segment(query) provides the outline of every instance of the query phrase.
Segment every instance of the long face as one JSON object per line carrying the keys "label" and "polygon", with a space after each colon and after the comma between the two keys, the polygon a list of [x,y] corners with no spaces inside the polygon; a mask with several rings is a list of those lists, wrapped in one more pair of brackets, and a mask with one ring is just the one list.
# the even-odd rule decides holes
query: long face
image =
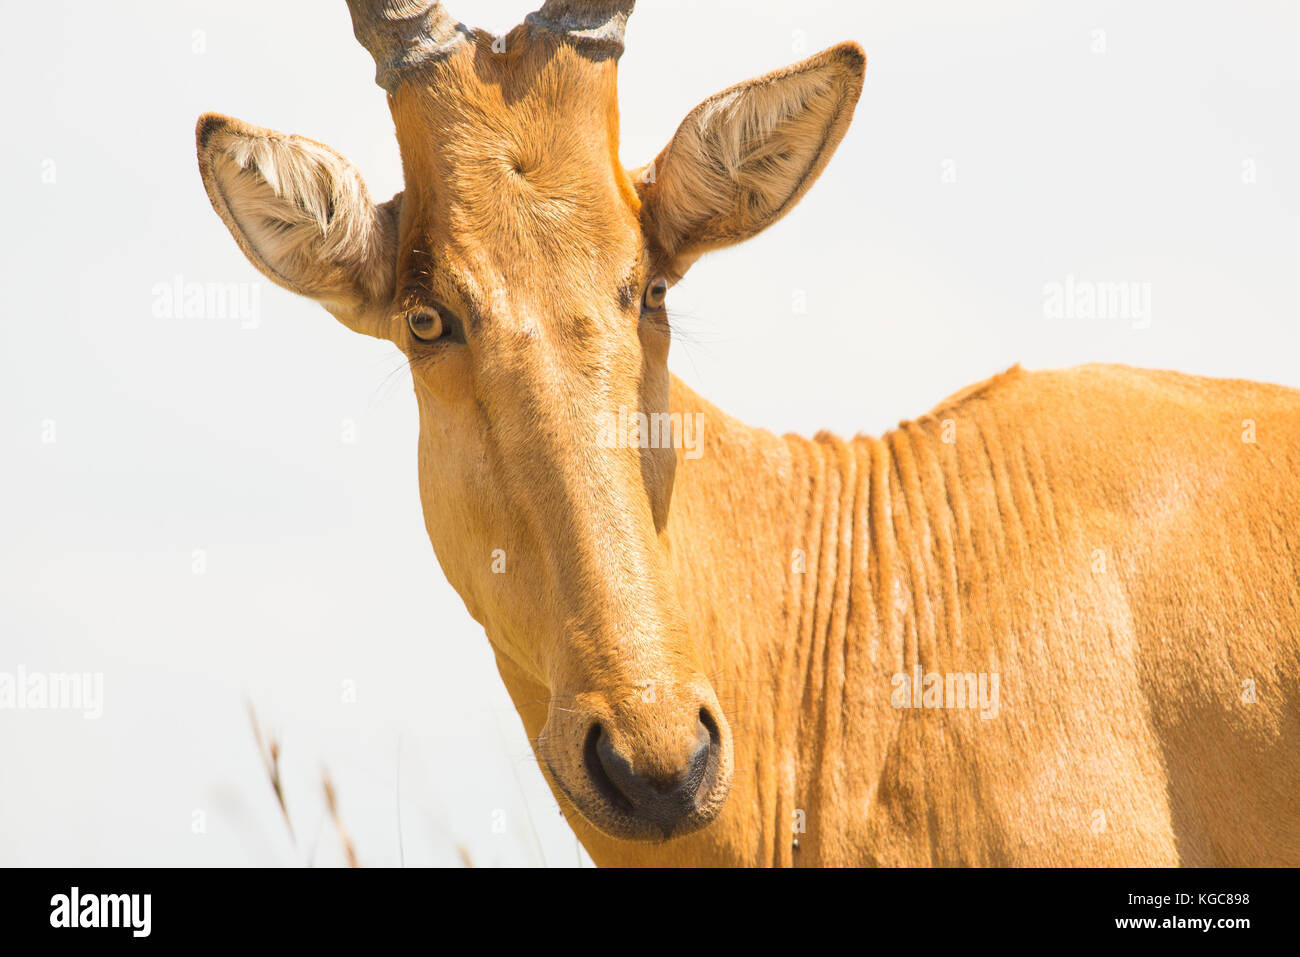
{"label": "long face", "polygon": [[[617,58],[548,24],[573,22],[547,8],[503,39],[448,30],[451,47],[389,79],[389,99],[406,181],[404,194],[376,207],[357,172],[328,147],[210,115],[199,121],[199,162],[213,203],[252,261],[277,282],[319,300],[351,328],[391,340],[409,359],[420,414],[419,471],[426,526],[444,573],[489,635],[502,666],[549,701],[535,747],[554,786],[595,826],[616,838],[663,840],[708,825],[727,800],[732,768],[732,736],[706,674],[711,667],[682,612],[666,540],[677,464],[672,440],[643,444],[612,424],[669,411],[667,289],[703,251],[745,238],[784,213],[818,173],[846,126],[861,82],[861,52],[850,44],[704,102],[647,172],[625,170],[618,160]],[[373,46],[383,76],[392,43]]]}
{"label": "long face", "polygon": [[704,823],[725,798],[730,771],[729,731],[681,616],[661,539],[671,501],[675,450],[609,442],[608,424],[619,412],[668,412],[668,332],[659,269],[640,224],[640,198],[617,158],[615,60],[592,62],[544,35],[529,42],[520,29],[494,54],[489,37],[399,89],[391,104],[406,177],[391,336],[410,358],[421,417],[420,472],[426,523],[444,571],[504,656],[550,693],[551,708],[537,748],[554,781],[588,817],[611,833],[658,837]]}

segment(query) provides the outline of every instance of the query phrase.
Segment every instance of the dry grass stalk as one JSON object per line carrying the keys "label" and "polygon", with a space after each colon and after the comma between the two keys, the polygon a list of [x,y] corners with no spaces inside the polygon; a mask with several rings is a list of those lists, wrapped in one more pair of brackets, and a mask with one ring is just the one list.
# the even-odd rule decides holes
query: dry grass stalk
{"label": "dry grass stalk", "polygon": [[[298,846],[295,831],[285,798],[283,781],[280,768],[280,745],[278,740],[272,736],[264,735],[254,706],[249,702],[248,709],[255,740],[265,770],[295,848]],[[322,769],[322,783],[328,813],[334,824],[341,841],[348,866],[352,868],[360,867],[354,845],[342,821],[339,811],[336,792],[327,769]],[[462,866],[472,868],[474,864],[468,848],[462,844],[455,844]],[[315,858],[314,847],[310,857]],[[400,819],[399,815],[399,844],[400,840]]]}
{"label": "dry grass stalk", "polygon": [[280,744],[273,736],[268,739],[263,736],[255,708],[250,702],[248,707],[254,735],[258,750],[294,846],[297,846],[296,836],[284,796],[283,782],[280,770]]}
{"label": "dry grass stalk", "polygon": [[326,803],[330,815],[335,824],[338,833],[343,846],[347,863],[350,868],[357,868],[359,865],[353,844],[342,822],[338,810],[335,790],[327,770],[322,770],[322,780]]}

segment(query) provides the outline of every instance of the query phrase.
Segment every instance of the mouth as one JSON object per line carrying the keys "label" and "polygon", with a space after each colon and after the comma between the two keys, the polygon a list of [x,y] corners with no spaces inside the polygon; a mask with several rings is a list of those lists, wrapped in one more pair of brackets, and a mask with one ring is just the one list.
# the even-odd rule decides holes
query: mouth
{"label": "mouth", "polygon": [[585,821],[607,836],[633,842],[659,844],[699,831],[714,821],[722,810],[730,791],[731,767],[730,743],[707,709],[700,709],[701,752],[686,772],[668,788],[630,786],[607,746],[602,746],[603,728],[594,721],[585,734],[581,750],[579,786],[572,786],[570,776],[559,772],[549,760],[544,763],[551,777]]}
{"label": "mouth", "polygon": [[634,801],[611,777],[607,769],[607,759],[600,754],[601,729],[599,724],[593,724],[586,737],[583,750],[583,765],[596,792],[606,805],[605,811],[613,811],[621,820],[620,828],[626,833],[629,826],[637,831],[661,832],[650,840],[665,840],[704,827],[714,816],[707,813],[717,786],[721,763],[722,740],[717,724],[705,709],[700,709],[699,722],[708,740],[700,759],[696,761],[675,791],[667,794],[651,795],[650,800]]}

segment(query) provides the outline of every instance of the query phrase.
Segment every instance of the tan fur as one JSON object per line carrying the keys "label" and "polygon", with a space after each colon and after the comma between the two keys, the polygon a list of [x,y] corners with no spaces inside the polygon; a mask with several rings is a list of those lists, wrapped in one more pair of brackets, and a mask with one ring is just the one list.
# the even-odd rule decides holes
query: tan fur
{"label": "tan fur", "polygon": [[[426,525],[441,567],[493,644],[497,662],[557,798],[582,842],[599,864],[1300,864],[1300,577],[1300,394],[1282,388],[1100,366],[1037,374],[1014,370],[967,390],[882,438],[779,437],[732,420],[667,373],[668,322],[639,303],[656,276],[674,281],[702,252],[749,237],[787,212],[820,172],[846,129],[862,83],[862,50],[849,43],[704,101],[650,167],[627,172],[617,161],[616,59],[526,24],[495,47],[483,33],[404,78],[390,98],[407,183],[404,195],[376,208],[352,167],[326,147],[214,116],[199,121],[199,164],[215,207],[252,261],[276,282],[321,300],[354,329],[389,338],[409,355],[420,416],[419,470]],[[719,771],[668,841],[613,806],[587,774],[582,744],[596,721],[639,770],[668,779],[690,754],[701,708],[718,722]],[[991,719],[969,709],[900,709],[892,699],[896,675],[923,672],[997,673],[1002,704]],[[668,448],[606,447],[600,424],[617,408],[703,417],[699,457]],[[438,307],[465,340],[418,341],[406,317]],[[1245,419],[1255,422],[1257,442],[1242,441]]]}

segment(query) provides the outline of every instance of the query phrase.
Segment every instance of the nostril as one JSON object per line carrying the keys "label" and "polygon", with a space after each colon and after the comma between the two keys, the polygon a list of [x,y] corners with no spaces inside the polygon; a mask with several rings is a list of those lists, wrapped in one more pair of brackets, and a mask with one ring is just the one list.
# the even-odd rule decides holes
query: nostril
{"label": "nostril", "polygon": [[713,749],[718,749],[721,745],[721,734],[717,723],[707,708],[701,707],[698,716],[699,723],[703,726],[707,733],[709,738],[709,746]]}
{"label": "nostril", "polygon": [[702,707],[698,715],[698,734],[699,746],[693,759],[688,780],[688,786],[692,795],[707,794],[712,788],[717,776],[721,746],[721,734],[718,724],[709,711]]}
{"label": "nostril", "polygon": [[633,812],[633,803],[614,782],[606,765],[606,755],[609,755],[611,762],[616,757],[604,728],[599,722],[595,722],[589,730],[584,745],[584,762],[588,774],[598,791],[621,811],[629,814]]}

